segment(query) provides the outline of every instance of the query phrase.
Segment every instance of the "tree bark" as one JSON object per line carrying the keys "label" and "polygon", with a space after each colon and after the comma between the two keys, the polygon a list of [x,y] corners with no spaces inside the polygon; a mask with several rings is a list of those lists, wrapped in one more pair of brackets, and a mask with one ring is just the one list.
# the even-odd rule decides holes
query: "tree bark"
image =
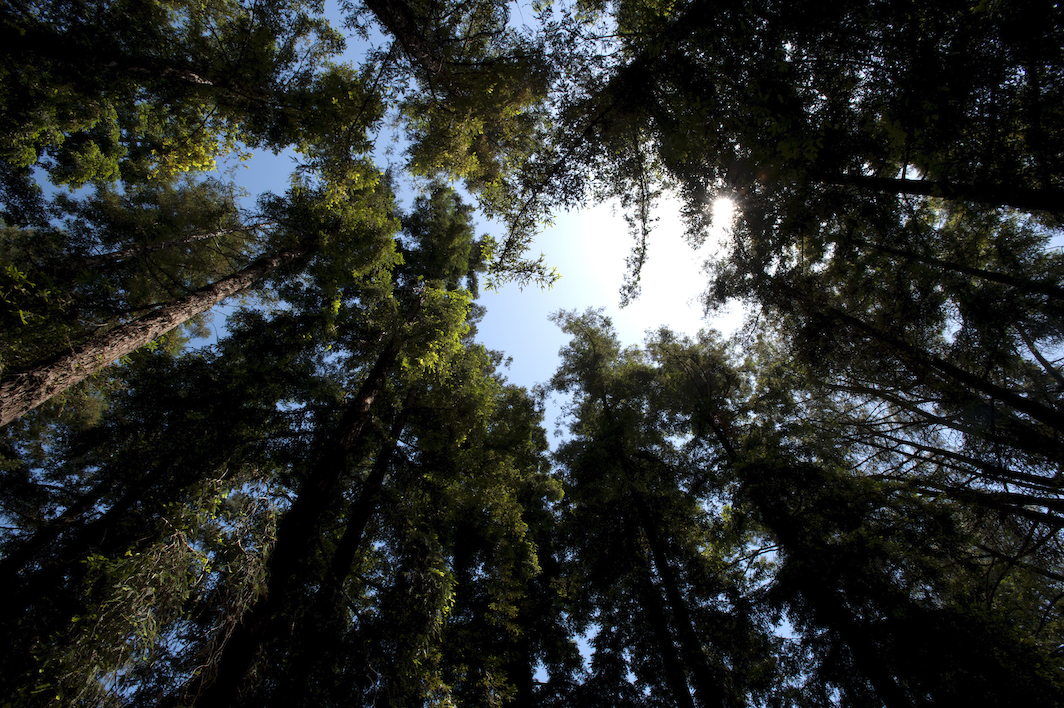
{"label": "tree bark", "polygon": [[325,442],[322,452],[280,525],[275,546],[267,564],[268,581],[265,593],[248,611],[225,644],[213,674],[202,673],[194,679],[185,696],[186,701],[198,706],[241,706],[243,690],[260,650],[267,641],[280,633],[280,627],[292,619],[285,614],[290,594],[298,583],[305,560],[313,556],[325,515],[336,505],[340,483],[348,469],[348,455],[362,439],[370,420],[373,403],[384,388],[388,375],[397,361],[402,343],[401,335],[395,335],[383,350],[347,410],[336,432]]}
{"label": "tree bark", "polygon": [[129,354],[229,297],[246,289],[268,274],[308,253],[306,247],[286,250],[258,259],[242,270],[217,282],[199,289],[151,313],[90,338],[70,351],[28,371],[19,373],[0,384],[0,426],[5,425],[120,358]]}
{"label": "tree bark", "polygon": [[638,512],[641,526],[650,549],[653,562],[675,625],[681,648],[691,675],[697,699],[702,708],[722,708],[727,704],[720,675],[707,659],[694,632],[694,625],[675,576],[669,563],[664,544],[652,521],[650,511],[644,499],[636,494],[635,503]]}
{"label": "tree bark", "polygon": [[1064,213],[1064,191],[1056,188],[1028,188],[996,184],[962,184],[947,182],[844,174],[832,175],[822,174],[813,176],[815,181],[825,184],[848,186],[866,190],[901,195],[938,197],[954,201],[966,201],[997,207],[1005,206],[1027,211],[1044,211],[1057,214]]}
{"label": "tree bark", "polygon": [[293,630],[295,636],[276,699],[297,703],[305,696],[307,679],[326,658],[327,653],[337,646],[338,637],[336,633],[344,628],[336,622],[342,614],[345,595],[344,584],[349,575],[357,553],[362,546],[366,528],[378,506],[385,479],[390,468],[415,392],[411,390],[379,451],[369,474],[363,483],[359,495],[349,506],[345,531],[333,552],[324,581],[315,595],[310,609]]}

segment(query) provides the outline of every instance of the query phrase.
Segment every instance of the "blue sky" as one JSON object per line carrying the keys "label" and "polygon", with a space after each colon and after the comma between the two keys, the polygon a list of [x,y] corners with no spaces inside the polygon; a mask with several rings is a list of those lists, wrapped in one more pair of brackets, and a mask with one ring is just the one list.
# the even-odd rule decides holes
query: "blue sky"
{"label": "blue sky", "polygon": [[[513,360],[505,374],[511,382],[530,388],[549,379],[558,365],[558,352],[567,338],[549,319],[550,314],[562,309],[582,311],[601,306],[612,319],[623,345],[640,345],[647,330],[666,325],[675,331],[693,335],[702,327],[713,326],[727,334],[739,327],[740,313],[734,312],[710,322],[704,321],[699,297],[707,283],[702,264],[715,253],[714,241],[723,233],[716,228],[700,251],[695,251],[683,240],[678,204],[666,198],[658,207],[656,225],[649,241],[648,254],[641,281],[641,296],[623,310],[618,306],[632,240],[621,214],[610,204],[602,204],[586,210],[556,214],[554,224],[542,230],[528,255],[544,254],[549,265],[559,270],[561,277],[551,289],[507,285],[494,292],[483,289],[479,302],[488,309],[477,338],[486,346],[503,352]],[[294,164],[290,154],[276,155],[258,154],[237,168],[233,178],[248,191],[250,200],[267,189],[283,194]],[[500,241],[505,236],[498,225],[477,216],[477,234],[490,233]],[[379,166],[386,167],[383,150],[378,150]],[[548,415],[547,426],[550,431],[555,421]],[[715,221],[726,221],[727,214],[721,213]],[[392,154],[393,162],[402,155]]]}
{"label": "blue sky", "polygon": [[[641,280],[641,297],[624,309],[619,308],[620,290],[626,271],[625,261],[633,244],[621,214],[609,203],[581,211],[555,214],[555,223],[541,232],[528,255],[545,254],[547,263],[558,270],[562,278],[549,290],[510,284],[494,292],[482,290],[480,302],[488,311],[479,328],[479,340],[489,348],[501,351],[513,361],[504,373],[511,382],[529,388],[550,378],[558,364],[558,352],[567,339],[548,317],[560,309],[581,311],[601,306],[612,319],[623,345],[640,345],[647,330],[666,325],[675,331],[693,335],[700,327],[713,326],[727,334],[739,327],[740,315],[737,311],[708,323],[703,318],[699,297],[707,282],[701,266],[715,252],[714,241],[722,236],[717,229],[697,253],[683,241],[678,204],[665,198],[658,207],[656,227],[649,241],[648,257]],[[295,164],[291,153],[276,155],[260,153],[233,171],[233,179],[248,191],[249,205],[263,191],[284,192]],[[401,173],[402,150],[386,131],[379,141],[376,158],[382,170],[390,163]],[[344,59],[357,63],[367,46],[360,40],[350,39]],[[500,241],[505,237],[500,227],[478,216],[477,234],[490,233]],[[548,431],[554,430],[558,407],[551,405],[545,422]],[[341,19],[334,2],[330,2],[330,17],[338,27]],[[223,320],[219,315],[213,322],[220,329]],[[727,221],[727,214],[720,214],[716,221]],[[401,194],[405,203],[411,200],[409,193]],[[408,186],[400,176],[400,189]]]}

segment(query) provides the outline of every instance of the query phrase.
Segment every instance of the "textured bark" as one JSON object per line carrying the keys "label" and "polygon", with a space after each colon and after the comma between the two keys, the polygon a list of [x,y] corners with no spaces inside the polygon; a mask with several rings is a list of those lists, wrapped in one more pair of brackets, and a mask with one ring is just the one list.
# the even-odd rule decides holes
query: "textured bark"
{"label": "textured bark", "polygon": [[271,272],[295,260],[306,253],[306,249],[291,249],[258,259],[242,270],[217,282],[199,289],[149,314],[90,338],[64,354],[28,371],[19,373],[0,384],[0,426],[7,424],[118,359],[129,354],[229,297],[244,290]]}

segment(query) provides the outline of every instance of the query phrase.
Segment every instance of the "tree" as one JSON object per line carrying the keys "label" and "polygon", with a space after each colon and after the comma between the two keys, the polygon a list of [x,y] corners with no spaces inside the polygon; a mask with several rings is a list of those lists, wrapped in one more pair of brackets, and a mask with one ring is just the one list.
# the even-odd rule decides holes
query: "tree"
{"label": "tree", "polygon": [[[505,215],[519,197],[511,184],[542,144],[542,133],[549,116],[546,106],[549,88],[558,68],[547,54],[543,39],[515,29],[506,4],[491,0],[463,3],[405,2],[401,0],[372,0],[363,6],[394,39],[405,61],[392,79],[399,86],[413,85],[397,102],[409,142],[407,167],[412,174],[433,178],[462,179],[488,217]],[[523,259],[523,247],[493,254],[491,273],[493,281],[513,280],[549,285],[559,276],[545,266],[543,258],[534,261]],[[527,246],[539,225],[532,220],[521,224],[519,239]]]}
{"label": "tree", "polygon": [[[666,9],[636,3],[591,5],[591,12],[612,10],[619,23],[612,66],[588,76],[566,105],[564,128],[555,139],[557,162],[548,176],[566,183],[529,194],[529,200],[583,183],[630,206],[637,239],[624,298],[636,293],[654,197],[668,184],[679,190],[694,243],[705,237],[711,197],[723,193],[736,201],[738,214],[725,255],[712,268],[706,306],[715,308],[732,299],[744,299],[783,330],[797,355],[829,386],[842,386],[955,428],[971,449],[992,449],[1040,467],[1039,476],[1053,476],[1062,419],[1054,351],[1059,341],[1059,263],[1049,244],[1059,207],[1059,171],[1041,150],[1058,130],[1043,110],[1061,71],[1060,53],[1052,48],[1058,10],[1043,3],[1005,9],[955,4],[804,8],[770,3],[692,3]],[[965,72],[957,94],[938,71]],[[1033,51],[1023,48],[1019,26],[1034,25]]]}
{"label": "tree", "polygon": [[[359,66],[328,64],[342,43],[316,3],[297,0],[36,2],[0,9],[0,31],[10,50],[0,61],[2,392],[76,364],[86,373],[119,354],[121,359],[0,430],[0,582],[5,598],[0,693],[17,705],[731,706],[906,706],[958,701],[1058,705],[1062,687],[1061,458],[1061,257],[1053,250],[1061,215],[1061,10],[1050,3],[781,3],[774,0],[582,3],[571,12],[537,7],[538,28],[516,30],[503,3],[372,0],[342,8],[354,30],[375,22],[395,41]],[[530,396],[497,373],[502,356],[475,343],[479,277],[549,281],[548,270],[522,253],[552,208],[619,197],[636,240],[624,297],[635,296],[656,205],[670,189],[680,193],[693,242],[703,238],[713,196],[728,194],[741,210],[705,295],[709,307],[742,298],[755,314],[739,338],[652,332],[641,347],[622,348],[608,319],[594,311],[554,316],[570,339],[555,377]],[[293,148],[303,156],[285,195],[261,195],[254,215],[237,208],[237,190],[196,172],[227,150]],[[484,213],[506,221],[506,239],[475,236],[473,210],[452,189],[430,181],[406,212],[396,205],[397,180],[370,162],[372,132],[388,112],[410,138],[405,170],[417,179],[462,179]],[[176,329],[212,300],[252,288],[264,296],[237,311],[217,344],[185,351]],[[569,435],[550,458],[540,420],[546,395],[568,396]],[[45,198],[44,181],[91,190]],[[164,346],[142,346],[173,324]]]}
{"label": "tree", "polygon": [[375,109],[363,89],[362,77],[326,62],[342,50],[343,40],[324,18],[319,2],[262,0],[234,3],[135,3],[104,0],[75,4],[42,0],[5,9],[2,24],[5,44],[3,158],[17,167],[41,163],[56,183],[80,186],[87,182],[165,178],[189,170],[212,169],[217,156],[248,146],[278,150],[291,146],[304,148],[353,124],[362,124]]}
{"label": "tree", "polygon": [[[1053,92],[1063,68],[1057,42],[1058,10],[1045,2],[1010,8],[936,4],[799,7],[769,2],[710,3],[698,1],[667,7],[641,3],[587,3],[587,12],[593,19],[611,11],[618,27],[602,40],[613,52],[604,63],[600,54],[572,63],[559,100],[558,129],[526,171],[526,188],[509,213],[513,223],[544,208],[541,203],[569,205],[589,192],[596,198],[617,198],[631,216],[636,243],[627,293],[635,294],[653,207],[663,188],[674,188],[683,200],[691,241],[701,243],[712,215],[711,200],[722,195],[737,201],[739,225],[774,241],[775,254],[801,242],[811,219],[826,220],[850,213],[856,201],[867,223],[875,206],[888,210],[905,198],[934,196],[959,204],[1007,206],[1038,214],[1045,223],[1053,224],[1061,202],[1059,165],[1044,151],[1061,131],[1045,107],[1059,103]],[[578,35],[589,43],[600,39],[591,28]],[[942,77],[964,75],[962,84]],[[516,235],[502,250],[521,243]]]}
{"label": "tree", "polygon": [[[64,326],[51,320],[56,314],[46,311],[28,312],[32,325],[44,331],[42,345],[29,338],[17,338],[10,346],[12,350],[28,341],[47,349],[35,351],[36,361],[8,373],[0,387],[2,410],[0,425],[8,423],[44,401],[206,311],[228,297],[241,293],[296,264],[338,252],[340,247],[351,249],[329,265],[334,269],[344,262],[355,264],[356,273],[362,268],[380,267],[372,261],[381,254],[380,233],[371,226],[383,217],[370,211],[379,207],[372,185],[343,206],[343,210],[325,208],[302,185],[293,188],[286,203],[276,199],[265,204],[275,226],[271,235],[275,250],[263,252],[240,269],[193,289],[181,282],[204,282],[203,266],[193,257],[186,273],[174,268],[163,271],[172,290],[160,301],[152,301],[156,292],[150,279],[146,284],[135,276],[121,284],[130,291],[127,311],[110,314],[109,327]],[[48,304],[49,297],[67,306],[78,304],[80,281],[74,281],[74,288],[39,288],[36,294],[27,286],[25,295]],[[159,250],[163,256],[176,252],[179,266],[185,261],[184,252],[191,250],[185,243]],[[100,276],[94,271],[109,270],[108,263],[90,262],[82,280]],[[28,274],[8,269],[12,277],[27,283]],[[135,220],[138,215],[134,213],[119,213],[119,219]],[[321,238],[322,232],[330,232],[331,241]],[[352,223],[356,213],[363,223]],[[20,234],[19,239],[28,239],[29,234]],[[45,254],[58,260],[59,254]],[[99,201],[89,208],[100,208]],[[11,303],[12,310],[22,303]],[[150,272],[154,259],[147,263]],[[20,309],[23,320],[27,314]]]}
{"label": "tree", "polygon": [[[337,513],[337,496],[351,481],[351,456],[359,451],[371,431],[375,406],[398,371],[429,372],[446,365],[461,349],[461,334],[467,327],[469,293],[458,287],[463,277],[478,268],[479,250],[473,247],[467,211],[455,195],[437,187],[430,196],[419,200],[404,229],[411,247],[402,246],[409,261],[396,272],[395,290],[379,289],[377,301],[353,299],[346,315],[359,319],[368,316],[373,327],[379,328],[379,340],[355,394],[340,407],[306,464],[297,495],[281,520],[276,544],[267,566],[270,579],[264,596],[251,609],[224,646],[218,662],[216,677],[201,673],[187,691],[194,701],[209,704],[220,701],[231,704],[250,698],[241,694],[262,645],[287,635],[288,613],[297,605],[307,562],[312,560],[326,521]],[[355,291],[350,294],[360,299],[365,293]]]}
{"label": "tree", "polygon": [[[593,622],[601,627],[594,643],[593,667],[623,662],[654,700],[677,705],[721,706],[743,704],[748,693],[768,691],[773,670],[760,662],[773,642],[745,596],[746,578],[726,571],[726,559],[738,550],[712,531],[718,522],[709,512],[713,491],[703,497],[697,480],[707,471],[670,437],[691,433],[668,427],[671,390],[655,364],[636,349],[621,351],[609,320],[596,313],[559,313],[556,320],[573,339],[551,384],[556,390],[574,392],[572,439],[557,452],[567,486],[562,521],[574,560],[570,573],[578,579],[578,604],[573,610],[584,628]],[[622,667],[609,688],[623,702],[626,682]]]}
{"label": "tree", "polygon": [[[129,366],[124,389],[116,394],[99,425],[87,430],[56,428],[43,458],[9,425],[5,473],[17,459],[41,502],[35,507],[7,504],[3,512],[23,531],[4,538],[3,573],[6,605],[18,609],[4,619],[11,641],[5,645],[3,679],[5,694],[26,705],[60,695],[64,701],[89,700],[127,690],[173,689],[172,682],[187,669],[177,648],[197,647],[209,628],[224,635],[261,584],[261,559],[270,543],[274,516],[267,486],[299,415],[278,405],[297,397],[313,379],[312,361],[277,337],[280,327],[267,328],[253,319],[215,352],[204,352],[175,359],[164,351],[138,353]],[[212,597],[211,613],[195,616],[188,604],[202,592]],[[192,653],[192,666],[205,659]]]}
{"label": "tree", "polygon": [[[625,671],[648,671],[650,692],[667,687],[671,703],[745,702],[752,695],[830,703],[833,692],[852,704],[912,705],[954,697],[1027,695],[1030,702],[1052,705],[1055,699],[1056,594],[1048,588],[1054,562],[1037,550],[1056,543],[1060,529],[1041,514],[1028,514],[987,490],[956,485],[930,494],[935,462],[905,455],[904,445],[890,449],[903,461],[866,452],[879,429],[848,437],[839,433],[847,417],[855,427],[872,412],[803,387],[803,369],[779,360],[767,340],[744,365],[724,342],[705,334],[694,342],[663,331],[647,339],[646,350],[620,350],[600,315],[560,315],[559,319],[573,336],[553,385],[575,393],[573,436],[557,453],[568,485],[562,525],[572,518],[573,570],[582,600],[597,610],[595,670],[605,672],[587,683],[625,703]],[[794,643],[771,637],[768,619],[785,611],[796,632]],[[692,665],[729,688],[719,699],[693,673]],[[713,590],[728,598],[728,610],[717,616],[722,599],[711,600]],[[716,651],[728,669],[712,669]],[[637,631],[640,614],[651,624]],[[771,655],[768,667],[753,657]],[[684,511],[683,498],[697,502]],[[933,626],[933,643],[923,632]]]}

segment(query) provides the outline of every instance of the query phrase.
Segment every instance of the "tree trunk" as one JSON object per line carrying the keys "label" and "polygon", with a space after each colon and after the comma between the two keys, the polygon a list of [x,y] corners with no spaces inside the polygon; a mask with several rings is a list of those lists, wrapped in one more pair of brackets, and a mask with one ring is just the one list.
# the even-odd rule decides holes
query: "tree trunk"
{"label": "tree trunk", "polygon": [[645,568],[645,575],[640,581],[640,601],[658,646],[660,658],[664,669],[666,683],[672,692],[675,705],[681,708],[695,708],[682,664],[669,628],[659,592],[651,580],[649,568]]}
{"label": "tree trunk", "polygon": [[336,505],[340,483],[348,469],[348,455],[361,440],[371,417],[371,409],[376,398],[384,388],[388,376],[398,359],[403,339],[397,334],[385,347],[348,408],[336,432],[325,442],[321,454],[279,526],[276,544],[267,563],[267,586],[264,595],[249,609],[224,646],[213,675],[203,672],[194,679],[184,699],[198,706],[236,706],[242,704],[241,692],[262,646],[271,638],[280,634],[280,627],[292,620],[285,613],[291,593],[300,580],[305,560],[313,557],[324,517]]}
{"label": "tree trunk", "polygon": [[413,391],[408,395],[401,412],[394,422],[385,445],[379,453],[370,472],[362,486],[359,497],[351,504],[347,517],[347,526],[331,558],[327,582],[319,592],[319,596],[332,605],[338,591],[342,591],[342,585],[349,574],[357,552],[362,547],[366,529],[377,507],[384,485],[384,481],[397,447],[398,440],[404,428],[409,407],[414,397]]}
{"label": "tree trunk", "polygon": [[664,544],[652,521],[650,512],[644,499],[637,494],[635,500],[641,526],[650,549],[653,562],[675,625],[682,652],[691,675],[697,699],[702,708],[722,708],[727,704],[720,675],[708,660],[694,631],[694,626],[674,573],[669,564]]}
{"label": "tree trunk", "polygon": [[938,197],[954,201],[965,201],[997,207],[1011,207],[1025,211],[1044,211],[1057,214],[1064,213],[1064,191],[1056,188],[1028,188],[995,184],[966,184],[846,174],[832,175],[813,175],[814,181],[827,184],[853,187],[866,190],[899,195]]}
{"label": "tree trunk", "polygon": [[431,76],[439,74],[443,67],[443,61],[438,57],[439,47],[423,34],[419,25],[419,19],[409,5],[401,0],[366,0],[365,6],[372,11],[377,19],[402,46],[407,56]]}
{"label": "tree trunk", "polygon": [[17,374],[0,384],[0,426],[5,425],[120,358],[127,355],[227,298],[244,290],[268,274],[306,254],[307,248],[296,248],[259,258],[242,270],[160,308],[154,312],[90,338],[70,351],[28,371]]}
{"label": "tree trunk", "polygon": [[888,334],[837,308],[828,307],[826,313],[840,322],[859,332],[891,347],[907,356],[922,367],[934,370],[957,382],[962,384],[979,393],[1001,402],[1060,433],[1064,433],[1064,415],[1050,407],[1038,403],[1009,390],[992,383],[985,378],[971,373],[941,358]]}
{"label": "tree trunk", "polygon": [[323,662],[327,665],[327,653],[340,644],[343,637],[338,635],[345,627],[337,624],[344,611],[345,583],[358,552],[362,547],[366,529],[379,503],[379,499],[414,395],[411,391],[380,450],[357,498],[349,506],[345,531],[333,552],[324,581],[315,595],[310,609],[293,631],[295,635],[275,701],[298,703],[305,697],[307,680]]}

